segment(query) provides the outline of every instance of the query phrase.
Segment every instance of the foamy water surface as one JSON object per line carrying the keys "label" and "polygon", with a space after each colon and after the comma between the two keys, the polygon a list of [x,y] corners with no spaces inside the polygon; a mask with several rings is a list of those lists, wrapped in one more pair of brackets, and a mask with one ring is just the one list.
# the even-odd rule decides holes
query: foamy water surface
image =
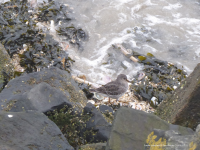
{"label": "foamy water surface", "polygon": [[[183,66],[188,73],[191,73],[196,65],[200,62],[200,5],[198,0],[117,0],[78,0],[74,1],[70,0],[59,0],[59,2],[69,5],[73,11],[79,26],[86,31],[89,37],[88,41],[84,42],[84,50],[80,51],[72,46],[68,47],[68,52],[72,58],[76,61],[72,67],[74,75],[80,74],[86,76],[89,81],[103,83],[101,79],[105,76],[109,76],[114,80],[118,74],[123,73],[128,75],[130,80],[139,70],[141,70],[144,66],[132,62],[119,51],[114,51],[109,48],[116,43],[126,43],[131,46],[133,50],[145,55],[150,52],[159,59],[171,62],[181,67]],[[110,62],[107,64],[102,64],[105,62]],[[124,64],[127,68],[125,70]]]}
{"label": "foamy water surface", "polygon": [[[72,6],[80,24],[89,34],[89,39],[85,44],[85,48],[83,52],[79,52],[76,50],[71,53],[73,55],[78,55],[81,60],[77,60],[73,67],[75,74],[84,74],[92,80],[96,81],[102,78],[102,76],[110,76],[115,78],[117,74],[122,73],[128,74],[130,78],[138,71],[142,69],[142,65],[135,64],[122,55],[119,51],[117,52],[109,51],[108,49],[112,44],[119,43],[127,43],[131,46],[133,50],[143,54],[151,53],[159,59],[168,61],[178,65],[179,67],[183,67],[189,73],[191,73],[196,65],[200,62],[200,16],[199,14],[200,6],[198,1],[182,0],[105,0],[98,1],[96,0],[76,1],[70,1],[60,0],[60,2],[66,3]],[[105,60],[109,60],[108,55],[111,55],[114,63],[109,65],[101,65]],[[128,67],[125,69],[120,65],[122,63]]]}

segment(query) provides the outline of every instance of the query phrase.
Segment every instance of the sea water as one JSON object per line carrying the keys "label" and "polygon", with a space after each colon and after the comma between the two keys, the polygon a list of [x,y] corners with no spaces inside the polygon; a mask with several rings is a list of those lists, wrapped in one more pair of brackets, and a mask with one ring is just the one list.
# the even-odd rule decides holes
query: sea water
{"label": "sea water", "polygon": [[[173,63],[181,68],[183,67],[190,74],[194,68],[200,61],[200,4],[198,0],[120,0],[75,0],[77,1],[69,0],[60,0],[60,2],[68,4],[72,7],[77,20],[82,28],[88,32],[89,40],[85,43],[83,51],[73,50],[72,55],[77,55],[79,59],[77,59],[73,66],[73,74],[84,74],[91,81],[95,82],[102,79],[105,76],[110,76],[113,80],[118,74],[122,73],[127,74],[130,78],[143,68],[143,66],[132,62],[119,51],[110,51],[109,47],[116,43],[126,43],[130,45],[131,49],[144,55],[151,53],[159,59]],[[106,57],[112,57],[113,62],[106,65],[101,64],[106,60],[110,60]],[[122,63],[127,67],[126,69],[122,67]]]}
{"label": "sea water", "polygon": [[[72,75],[85,75],[88,81],[103,84],[105,77],[108,78],[115,79],[118,74],[123,73],[127,75],[130,79],[139,71],[144,67],[140,64],[134,63],[126,57],[119,51],[113,51],[110,47],[114,44],[119,44],[124,43],[129,45],[131,49],[143,55],[151,53],[159,59],[170,62],[177,65],[178,67],[183,68],[190,74],[194,68],[200,61],[200,5],[199,0],[121,0],[59,0],[59,2],[68,5],[74,13],[76,24],[86,32],[89,38],[83,44],[84,49],[80,50],[70,45],[66,52],[75,60],[72,67]],[[55,26],[51,25],[52,29]]]}

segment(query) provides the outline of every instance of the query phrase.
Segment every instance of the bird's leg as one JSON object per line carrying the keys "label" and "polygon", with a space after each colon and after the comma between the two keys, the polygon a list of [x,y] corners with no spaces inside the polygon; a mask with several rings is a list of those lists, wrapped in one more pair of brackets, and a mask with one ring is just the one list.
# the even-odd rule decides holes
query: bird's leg
{"label": "bird's leg", "polygon": [[110,96],[109,98],[109,104],[110,102]]}

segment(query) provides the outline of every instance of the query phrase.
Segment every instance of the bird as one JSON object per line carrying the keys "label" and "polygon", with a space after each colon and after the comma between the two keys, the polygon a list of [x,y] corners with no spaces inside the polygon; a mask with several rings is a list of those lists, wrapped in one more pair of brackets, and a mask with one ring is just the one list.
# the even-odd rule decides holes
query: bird
{"label": "bird", "polygon": [[106,97],[107,97],[111,98],[116,99],[117,102],[119,98],[127,91],[129,86],[128,87],[128,82],[132,82],[128,80],[126,75],[122,74],[120,74],[116,77],[118,78],[114,81],[112,81],[98,88],[94,89],[90,89],[89,91],[91,92],[95,92],[100,94]]}

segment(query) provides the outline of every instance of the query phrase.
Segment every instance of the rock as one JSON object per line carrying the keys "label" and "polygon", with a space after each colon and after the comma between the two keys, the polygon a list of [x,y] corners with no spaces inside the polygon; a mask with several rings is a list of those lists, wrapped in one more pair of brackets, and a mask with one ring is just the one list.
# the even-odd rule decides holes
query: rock
{"label": "rock", "polygon": [[[11,108],[10,112],[14,111],[15,112],[19,112],[25,110],[36,110],[40,112],[44,112],[51,111],[59,107],[61,108],[65,105],[69,106],[67,107],[72,107],[72,103],[70,102],[69,101],[63,93],[63,92],[55,88],[44,82],[42,82],[35,86],[30,91],[23,95],[26,98],[21,98],[13,105],[15,106]],[[66,96],[71,96],[67,93],[68,95]]]}
{"label": "rock", "polygon": [[108,123],[112,124],[112,122],[114,118],[114,113],[113,108],[110,107],[106,105],[100,105],[99,108],[100,113],[101,112]]}
{"label": "rock", "polygon": [[87,142],[91,142],[95,143],[100,142],[104,142],[108,140],[110,133],[111,128],[111,124],[108,123],[103,116],[96,108],[93,104],[89,103],[88,102],[85,108],[84,106],[84,113],[91,114],[92,114],[92,116],[88,122],[86,124],[86,130],[91,131],[91,135],[90,133],[86,138]]}
{"label": "rock", "polygon": [[30,111],[28,112],[1,112],[0,115],[0,131],[1,135],[0,142],[0,149],[3,150],[31,150],[29,149],[37,150],[35,149],[45,150],[49,149],[56,150],[74,150],[74,148],[70,146],[68,142],[63,135],[57,126],[44,115],[42,113]]}
{"label": "rock", "polygon": [[157,115],[163,119],[170,122],[171,123],[195,129],[196,127],[200,122],[200,116],[199,118],[200,110],[200,102],[199,104],[200,90],[200,64],[198,64],[194,70],[184,82],[181,86],[176,89],[174,94],[170,98],[163,101],[158,107],[156,111],[156,115]]}
{"label": "rock", "polygon": [[109,112],[113,114],[114,113],[112,108],[106,105],[101,105],[100,104],[99,109],[101,112],[101,113],[105,113]]}
{"label": "rock", "polygon": [[196,132],[192,135],[183,135],[179,132],[172,130],[168,130],[166,131],[158,129],[155,129],[148,135],[145,146],[145,150],[154,149],[155,147],[155,145],[159,145],[159,149],[172,150],[199,150],[200,148],[200,124],[199,124],[196,129]]}
{"label": "rock", "polygon": [[78,110],[81,110],[85,105],[86,107],[87,100],[84,94],[80,89],[75,81],[73,80],[68,72],[61,70],[55,67],[50,67],[52,68],[41,70],[43,71],[23,75],[14,79],[9,82],[4,90],[0,94],[0,106],[1,110],[12,111],[33,110],[37,110],[43,112],[49,111],[65,104],[69,106],[77,107]]}
{"label": "rock", "polygon": [[[5,78],[6,76],[8,81],[8,78],[12,77],[14,74],[13,68],[14,68],[11,62],[11,61],[10,57],[2,44],[0,44],[0,93],[1,91],[5,85],[4,84]],[[3,73],[4,72],[6,73]]]}
{"label": "rock", "polygon": [[193,135],[181,135],[180,133],[173,130],[170,130],[166,131],[158,129],[154,129],[153,132],[150,133],[147,138],[145,146],[145,150],[154,149],[156,147],[160,149],[169,150],[185,150],[194,149],[193,144],[191,146],[191,139]]}
{"label": "rock", "polygon": [[87,104],[88,103],[90,103],[94,105],[95,103],[95,101],[93,100],[88,100]]}
{"label": "rock", "polygon": [[190,135],[194,134],[193,130],[192,129],[170,124],[163,120],[153,114],[146,113],[142,111],[129,108],[121,107],[115,114],[115,118],[113,122],[112,130],[111,131],[109,140],[107,144],[106,150],[110,150],[111,149],[115,150],[119,149],[128,150],[144,150],[144,146],[147,136],[151,133],[153,129],[169,130],[173,130],[182,134],[183,135]]}
{"label": "rock", "polygon": [[90,144],[84,145],[80,147],[80,150],[105,150],[106,146],[106,143],[97,143],[93,144]]}
{"label": "rock", "polygon": [[190,147],[194,147],[194,150],[199,150],[200,148],[200,124],[199,124],[196,129],[196,131],[192,138],[191,137],[191,142],[189,144]]}

